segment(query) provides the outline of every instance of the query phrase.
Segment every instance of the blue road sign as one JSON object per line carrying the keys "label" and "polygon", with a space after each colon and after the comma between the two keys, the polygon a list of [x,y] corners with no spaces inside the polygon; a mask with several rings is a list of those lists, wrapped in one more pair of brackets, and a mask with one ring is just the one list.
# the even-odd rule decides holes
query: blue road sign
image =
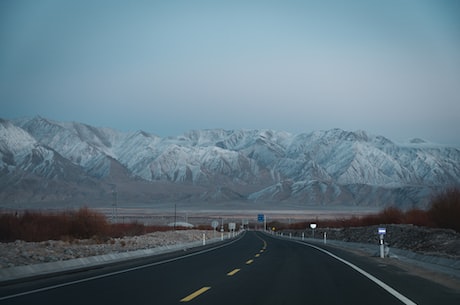
{"label": "blue road sign", "polygon": [[264,214],[258,214],[258,219],[257,217],[258,222],[264,222]]}

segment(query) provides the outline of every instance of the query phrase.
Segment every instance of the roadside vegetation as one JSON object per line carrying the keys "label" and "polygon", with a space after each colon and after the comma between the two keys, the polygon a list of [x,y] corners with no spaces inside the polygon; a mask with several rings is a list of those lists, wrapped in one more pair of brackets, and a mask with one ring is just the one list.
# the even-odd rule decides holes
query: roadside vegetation
{"label": "roadside vegetation", "polygon": [[[104,215],[88,208],[84,207],[76,211],[69,211],[57,213],[48,213],[27,211],[20,215],[6,214],[0,214],[0,242],[11,242],[16,240],[33,241],[57,240],[92,239],[103,241],[113,238],[141,235],[158,231],[167,231],[173,229],[168,226],[148,226],[137,222],[125,223],[110,223]],[[184,229],[180,227],[176,229]]]}
{"label": "roadside vegetation", "polygon": [[415,208],[404,211],[396,207],[388,207],[377,213],[359,217],[357,216],[339,219],[329,219],[317,220],[313,219],[309,221],[290,224],[275,222],[271,222],[267,224],[270,227],[274,227],[278,230],[288,229],[297,230],[301,230],[310,227],[310,223],[317,223],[318,227],[326,228],[361,227],[386,224],[409,224],[426,227],[452,229],[460,233],[460,189],[449,189],[433,197],[427,210],[424,210]]}
{"label": "roadside vegetation", "polygon": [[[27,211],[20,215],[6,214],[0,214],[0,242],[11,242],[16,240],[33,241],[85,239],[91,238],[102,241],[117,237],[143,235],[152,232],[173,230],[168,226],[147,226],[138,222],[126,223],[110,223],[104,215],[85,207],[75,211],[56,213],[47,213]],[[288,229],[297,230],[305,229],[313,222],[317,223],[319,227],[339,228],[346,227],[360,227],[385,224],[410,224],[427,227],[452,229],[460,233],[460,189],[450,189],[432,198],[429,209],[412,209],[404,211],[395,207],[388,207],[378,213],[359,217],[357,216],[339,219],[323,220],[314,220],[289,224],[278,222],[268,222],[268,227],[274,227],[278,230]],[[211,229],[210,227],[202,226],[197,229]]]}

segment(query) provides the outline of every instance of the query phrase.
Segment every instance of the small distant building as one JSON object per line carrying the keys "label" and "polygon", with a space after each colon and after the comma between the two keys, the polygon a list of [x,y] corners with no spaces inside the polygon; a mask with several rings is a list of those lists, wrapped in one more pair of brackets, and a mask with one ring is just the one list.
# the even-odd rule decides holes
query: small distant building
{"label": "small distant building", "polygon": [[195,226],[191,224],[186,222],[174,222],[176,223],[172,222],[174,223],[169,223],[168,226],[173,227],[191,228],[192,228]]}

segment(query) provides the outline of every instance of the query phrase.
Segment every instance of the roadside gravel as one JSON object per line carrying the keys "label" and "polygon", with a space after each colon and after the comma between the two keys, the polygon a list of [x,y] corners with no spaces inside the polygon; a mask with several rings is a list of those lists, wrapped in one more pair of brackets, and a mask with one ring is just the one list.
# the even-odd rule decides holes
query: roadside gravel
{"label": "roadside gravel", "polygon": [[[68,260],[85,257],[124,252],[199,241],[203,239],[203,233],[207,239],[213,238],[213,232],[204,230],[180,230],[178,231],[156,232],[140,236],[107,239],[103,241],[95,239],[64,241],[57,241],[31,242],[17,241],[10,243],[0,243],[0,268]],[[385,241],[392,249],[396,248],[415,252],[420,254],[460,260],[460,234],[452,230],[427,228],[408,225],[386,225],[387,232]],[[373,244],[378,245],[377,225],[368,227],[346,228],[317,228],[314,236],[320,240],[326,232],[328,240]],[[293,233],[293,236],[300,237],[302,233],[307,237],[311,237],[312,233],[309,229],[305,231],[284,231],[285,234]]]}
{"label": "roadside gravel", "polygon": [[140,236],[107,239],[103,241],[95,239],[76,240],[68,241],[57,241],[31,242],[17,241],[10,243],[0,243],[0,268],[7,268],[17,266],[59,261],[107,254],[124,252],[192,242],[202,240],[205,233],[206,239],[212,238],[212,231],[198,230],[181,230],[177,231],[155,232]]}
{"label": "roadside gravel", "polygon": [[[347,228],[317,228],[315,234],[316,238],[321,239],[326,235],[327,239],[348,242],[371,244],[379,245],[378,227],[386,227],[385,244],[391,248],[401,249],[415,252],[420,254],[440,257],[457,260],[460,260],[460,233],[449,229],[438,229],[414,226],[412,225],[383,225],[381,226],[355,227]],[[312,233],[310,229],[306,231],[287,231],[284,233],[290,233],[298,237],[304,232],[305,237],[311,237]]]}

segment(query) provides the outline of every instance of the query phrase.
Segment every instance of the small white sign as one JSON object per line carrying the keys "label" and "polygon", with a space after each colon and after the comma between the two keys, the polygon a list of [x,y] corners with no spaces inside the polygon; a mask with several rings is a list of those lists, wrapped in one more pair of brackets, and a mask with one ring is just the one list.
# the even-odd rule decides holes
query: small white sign
{"label": "small white sign", "polygon": [[378,234],[382,235],[385,234],[386,234],[386,228],[378,228]]}
{"label": "small white sign", "polygon": [[211,226],[212,226],[214,230],[218,227],[219,223],[218,221],[214,220],[213,222],[212,220]]}
{"label": "small white sign", "polygon": [[317,226],[317,224],[315,223],[311,223],[310,226],[311,229],[315,229]]}
{"label": "small white sign", "polygon": [[230,231],[234,231],[236,228],[236,223],[229,223],[228,226]]}

